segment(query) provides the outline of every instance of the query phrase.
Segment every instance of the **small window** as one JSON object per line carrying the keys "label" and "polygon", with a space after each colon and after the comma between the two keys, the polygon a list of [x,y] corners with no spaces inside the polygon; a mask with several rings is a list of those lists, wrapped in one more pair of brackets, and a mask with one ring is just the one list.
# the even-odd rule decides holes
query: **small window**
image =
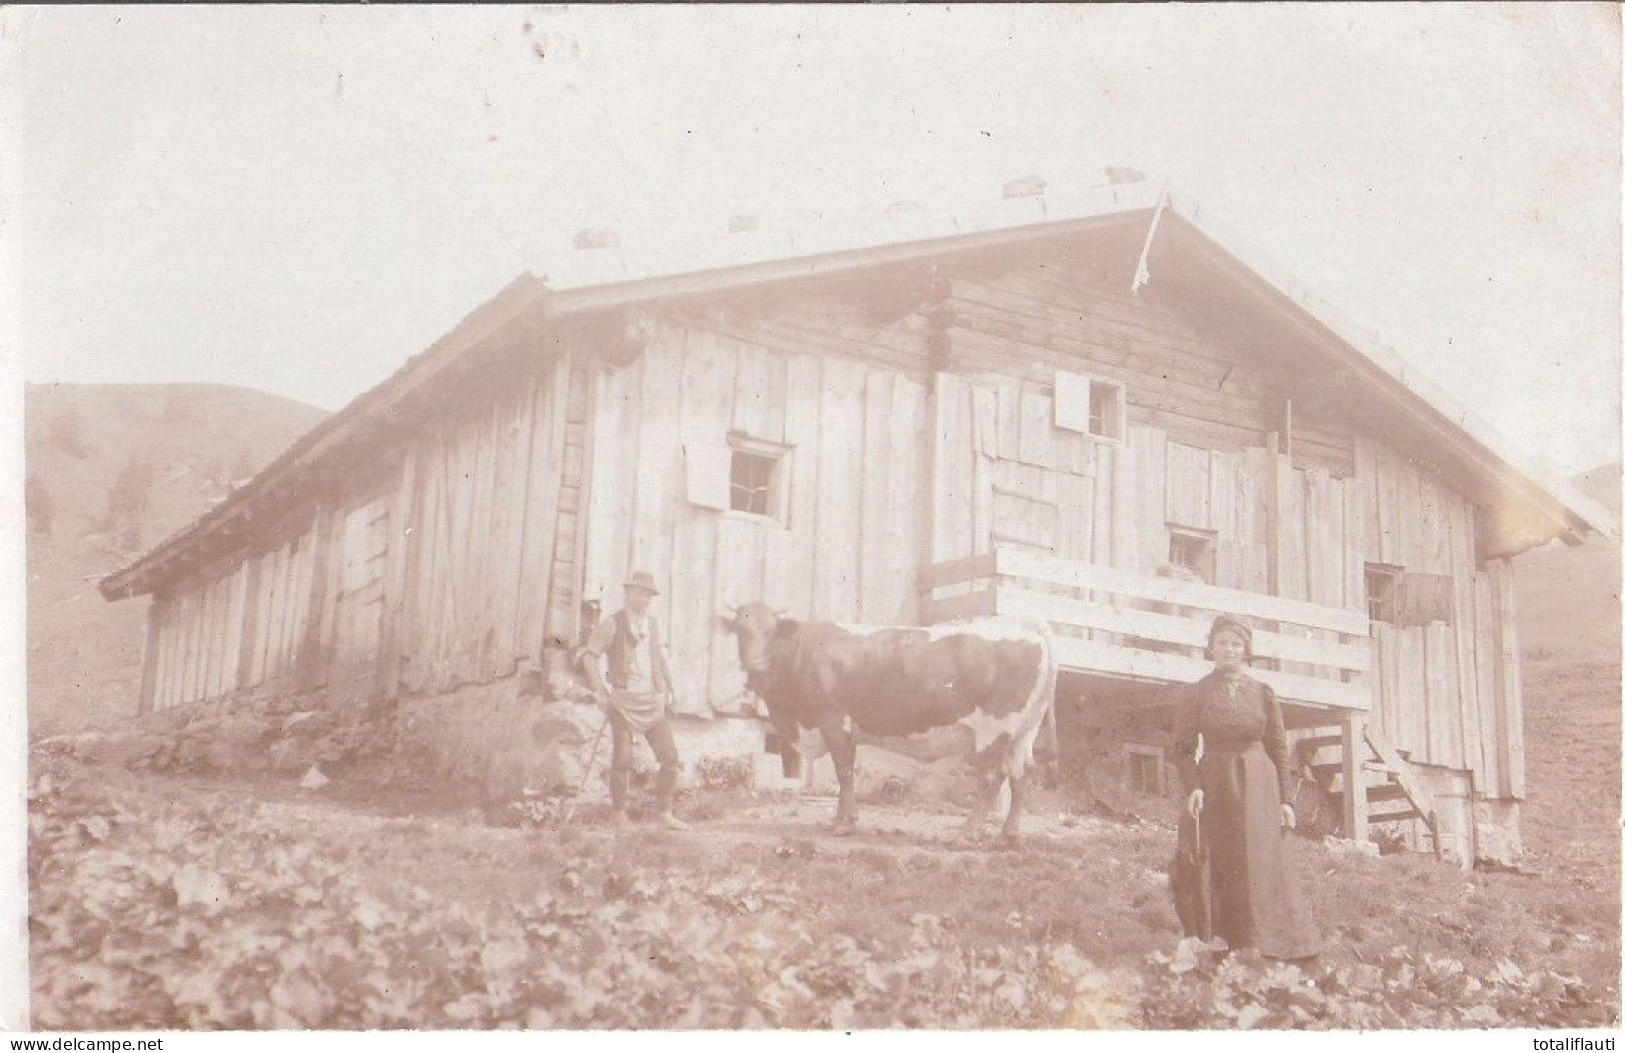
{"label": "small window", "polygon": [[732,451],[732,466],[730,480],[730,506],[732,510],[767,516],[772,514],[771,502],[774,476],[777,468],[777,459],[770,456],[738,449]]}
{"label": "small window", "polygon": [[1377,563],[1366,563],[1365,578],[1369,618],[1374,622],[1398,625],[1400,621],[1400,585],[1403,575],[1403,568],[1397,566]]}
{"label": "small window", "polygon": [[1064,371],[1058,369],[1055,374],[1055,427],[1082,433],[1098,439],[1120,441],[1125,435],[1125,405],[1124,388],[1121,383]]}
{"label": "small window", "polygon": [[786,468],[788,448],[735,433],[729,436],[731,452],[729,482],[729,510],[785,521],[787,473]]}
{"label": "small window", "polygon": [[1119,440],[1123,438],[1124,390],[1122,385],[1096,380],[1090,384],[1089,418],[1089,433],[1098,437]]}
{"label": "small window", "polygon": [[1215,537],[1211,533],[1181,527],[1169,526],[1169,539],[1168,563],[1190,571],[1205,583],[1212,584],[1216,578],[1215,555]]}
{"label": "small window", "polygon": [[1126,754],[1128,783],[1133,790],[1142,793],[1160,795],[1165,792],[1166,781],[1164,777],[1165,769],[1163,751],[1158,747],[1127,743],[1124,748]]}

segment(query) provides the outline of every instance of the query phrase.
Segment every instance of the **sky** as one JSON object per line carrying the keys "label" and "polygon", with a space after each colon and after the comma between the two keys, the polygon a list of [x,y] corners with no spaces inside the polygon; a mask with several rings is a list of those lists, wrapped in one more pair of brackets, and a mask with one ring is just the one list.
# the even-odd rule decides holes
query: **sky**
{"label": "sky", "polygon": [[996,201],[1005,181],[1037,172],[1052,186],[1094,186],[1108,164],[1130,166],[1176,185],[1547,466],[1567,475],[1618,458],[1620,438],[1620,24],[1613,5],[1274,5],[804,8],[23,7],[0,11],[0,214],[6,234],[0,322],[29,382],[207,381],[251,386],[334,410],[378,382],[523,271],[544,275],[583,226],[618,229],[628,249],[720,234],[732,213],[756,213],[767,228],[860,223],[899,199],[950,212]]}

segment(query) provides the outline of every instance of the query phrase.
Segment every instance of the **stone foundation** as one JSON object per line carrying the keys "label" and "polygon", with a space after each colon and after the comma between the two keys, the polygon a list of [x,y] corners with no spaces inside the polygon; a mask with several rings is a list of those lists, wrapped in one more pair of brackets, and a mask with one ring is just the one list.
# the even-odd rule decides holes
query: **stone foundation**
{"label": "stone foundation", "polygon": [[[404,754],[420,759],[435,777],[477,792],[489,803],[580,793],[583,800],[606,800],[611,745],[602,710],[592,702],[546,702],[538,695],[521,695],[522,679],[510,678],[483,685],[465,687],[446,694],[401,699],[397,719],[397,741]],[[672,727],[681,762],[680,787],[729,783],[756,790],[799,788],[801,782],[783,779],[778,756],[764,753],[764,724],[756,719],[673,716]],[[634,736],[634,771],[648,771],[654,768],[653,756],[642,736]],[[718,762],[735,761],[731,768]]]}
{"label": "stone foundation", "polygon": [[1523,854],[1521,839],[1520,806],[1517,801],[1481,799],[1473,803],[1472,810],[1475,834],[1475,862],[1509,867],[1517,865]]}

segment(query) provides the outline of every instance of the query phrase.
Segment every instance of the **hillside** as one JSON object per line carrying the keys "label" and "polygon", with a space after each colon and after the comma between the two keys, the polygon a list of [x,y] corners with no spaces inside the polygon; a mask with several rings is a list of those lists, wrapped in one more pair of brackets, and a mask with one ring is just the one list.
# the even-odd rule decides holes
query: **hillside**
{"label": "hillside", "polygon": [[1544,857],[1545,872],[1462,872],[1423,853],[1369,857],[1332,842],[1293,841],[1326,948],[1315,962],[1273,963],[1246,949],[1221,960],[1214,945],[1182,940],[1164,870],[1175,846],[1173,826],[1034,809],[1021,851],[971,847],[956,839],[963,817],[935,800],[866,801],[860,830],[848,838],[826,833],[831,801],[743,795],[728,788],[685,788],[679,806],[694,826],[681,834],[649,825],[612,826],[599,802],[568,812],[537,801],[500,826],[419,795],[357,784],[349,767],[320,790],[233,773],[216,779],[131,771],[115,760],[129,751],[111,735],[98,742],[41,742],[32,753],[30,793],[31,965],[34,1025],[47,1030],[213,1029],[986,1028],[1146,1029],[1283,1028],[1310,1030],[1618,1027],[1618,870],[1597,867],[1609,831],[1590,828],[1592,854]]}
{"label": "hillside", "polygon": [[[1620,657],[1621,613],[1621,556],[1619,543],[1596,537],[1573,549],[1558,543],[1524,554],[1515,560],[1520,640],[1524,655],[1535,660],[1554,659],[1619,663]],[[1621,465],[1615,462],[1576,477],[1571,482],[1618,517],[1621,505]]]}
{"label": "hillside", "polygon": [[252,475],[326,415],[314,407],[269,394],[221,385],[51,385],[29,385],[26,395],[26,467],[29,481],[28,590],[28,665],[30,736],[95,725],[134,712],[139,686],[147,601],[105,602],[95,583],[196,517],[228,492],[230,484]]}

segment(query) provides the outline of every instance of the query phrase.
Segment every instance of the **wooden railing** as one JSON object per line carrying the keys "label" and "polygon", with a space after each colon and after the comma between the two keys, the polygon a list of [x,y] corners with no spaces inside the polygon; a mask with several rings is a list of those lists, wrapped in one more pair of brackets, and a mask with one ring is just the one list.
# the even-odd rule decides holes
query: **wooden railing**
{"label": "wooden railing", "polygon": [[1365,613],[1246,591],[1130,572],[1111,567],[1066,560],[1012,548],[1001,548],[989,553],[926,567],[921,573],[922,613],[929,624],[1000,613],[1033,616],[1050,621],[1056,632],[1056,652],[1063,668],[1157,682],[1195,682],[1213,669],[1201,655],[1210,622],[1221,612],[1238,616],[1253,627],[1254,677],[1270,685],[1284,701],[1362,711],[1369,709],[1369,624]]}

